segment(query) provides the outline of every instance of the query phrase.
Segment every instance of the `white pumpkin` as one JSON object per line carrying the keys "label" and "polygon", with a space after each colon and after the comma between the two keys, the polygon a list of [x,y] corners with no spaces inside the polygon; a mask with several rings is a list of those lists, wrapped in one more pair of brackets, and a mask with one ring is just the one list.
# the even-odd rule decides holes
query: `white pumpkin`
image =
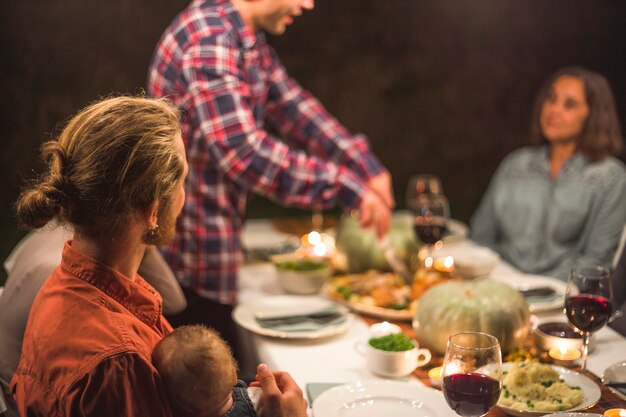
{"label": "white pumpkin", "polygon": [[508,284],[486,279],[474,281],[454,281],[438,285],[425,292],[419,300],[413,326],[417,336],[421,343],[440,354],[444,354],[449,336],[464,331],[477,331],[490,334],[498,338],[502,351],[506,352],[518,346],[528,335],[530,328],[530,313],[528,304],[520,292]]}

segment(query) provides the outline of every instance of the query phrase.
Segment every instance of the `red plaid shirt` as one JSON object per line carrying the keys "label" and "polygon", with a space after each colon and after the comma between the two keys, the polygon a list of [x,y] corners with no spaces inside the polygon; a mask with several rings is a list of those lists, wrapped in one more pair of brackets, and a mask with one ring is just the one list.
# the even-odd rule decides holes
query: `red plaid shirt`
{"label": "red plaid shirt", "polygon": [[[187,196],[183,211],[178,220],[175,240],[165,251],[165,256],[184,287],[193,289],[203,296],[227,304],[236,303],[236,277],[242,258],[241,234],[247,198],[250,192],[258,193],[287,206],[323,209],[339,205],[347,210],[357,207],[367,180],[385,169],[370,150],[367,139],[361,135],[352,135],[328,113],[316,99],[290,78],[275,52],[266,42],[263,33],[252,33],[232,4],[225,0],[196,0],[178,15],[162,35],[149,70],[148,91],[152,96],[171,98],[183,111],[182,132],[190,168],[186,185]],[[267,128],[289,141],[291,148],[268,132]]]}

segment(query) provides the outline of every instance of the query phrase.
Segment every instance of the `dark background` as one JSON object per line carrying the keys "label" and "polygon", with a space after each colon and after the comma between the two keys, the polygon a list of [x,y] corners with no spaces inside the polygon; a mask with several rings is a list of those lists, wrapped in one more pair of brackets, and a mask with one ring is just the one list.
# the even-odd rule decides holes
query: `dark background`
{"label": "dark background", "polygon": [[[401,208],[408,178],[414,173],[434,173],[441,177],[455,218],[468,221],[500,159],[511,150],[526,144],[532,102],[539,87],[552,72],[566,65],[579,64],[605,74],[614,89],[622,126],[626,120],[626,1],[534,0],[318,0],[314,11],[304,13],[282,37],[270,38],[291,74],[351,130],[369,135],[375,151],[393,175],[396,197]],[[12,207],[22,184],[42,168],[38,158],[39,144],[53,134],[57,125],[94,99],[114,92],[137,93],[143,88],[152,51],[164,27],[188,2],[181,0],[28,0],[1,0],[0,13],[0,135],[3,144],[0,156],[0,260],[4,259],[24,232],[17,229]],[[307,212],[283,209],[257,197],[251,201],[249,216],[303,215]]]}

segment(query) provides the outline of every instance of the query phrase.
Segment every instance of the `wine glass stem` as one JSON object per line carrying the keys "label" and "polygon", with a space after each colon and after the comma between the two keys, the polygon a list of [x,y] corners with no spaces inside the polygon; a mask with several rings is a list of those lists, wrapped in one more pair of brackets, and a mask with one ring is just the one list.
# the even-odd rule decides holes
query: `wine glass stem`
{"label": "wine glass stem", "polygon": [[588,356],[588,351],[590,340],[591,334],[590,332],[586,332],[583,337],[582,356],[582,364],[581,369],[585,371],[586,367]]}

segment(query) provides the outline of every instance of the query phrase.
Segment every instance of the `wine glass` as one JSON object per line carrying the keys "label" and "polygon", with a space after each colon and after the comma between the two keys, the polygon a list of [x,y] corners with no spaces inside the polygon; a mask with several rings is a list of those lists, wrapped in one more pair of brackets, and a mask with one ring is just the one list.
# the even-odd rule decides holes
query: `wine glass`
{"label": "wine glass", "polygon": [[406,192],[406,206],[409,210],[413,210],[416,201],[419,195],[426,194],[442,194],[442,187],[441,180],[436,176],[432,174],[418,174],[410,177]]}
{"label": "wine glass", "polygon": [[565,293],[565,306],[564,310],[571,325],[583,336],[582,359],[582,370],[585,370],[588,356],[588,347],[592,332],[599,330],[609,321],[613,309],[611,283],[610,279],[611,275],[609,269],[599,266],[575,266],[570,272]]}
{"label": "wine glass", "polygon": [[458,415],[466,417],[474,417],[483,416],[494,407],[500,396],[502,381],[502,358],[500,346],[497,338],[489,334],[477,332],[462,332],[449,337],[442,369],[442,388],[444,396],[448,404]]}

